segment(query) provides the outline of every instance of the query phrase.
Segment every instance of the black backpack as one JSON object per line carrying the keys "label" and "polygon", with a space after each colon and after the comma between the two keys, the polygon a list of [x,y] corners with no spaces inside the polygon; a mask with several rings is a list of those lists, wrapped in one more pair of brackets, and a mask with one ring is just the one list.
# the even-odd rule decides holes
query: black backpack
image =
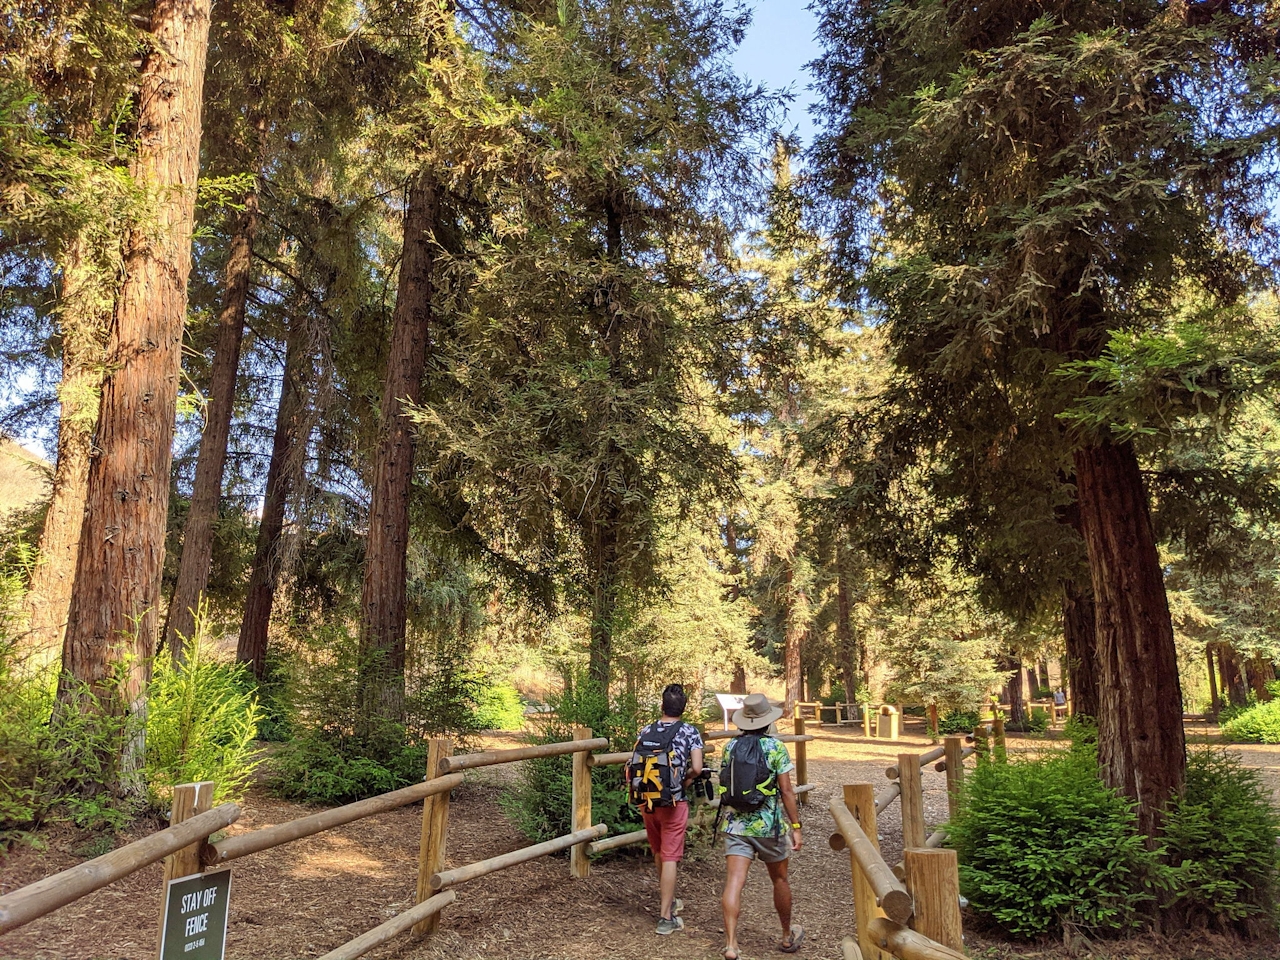
{"label": "black backpack", "polygon": [[761,743],[762,733],[743,733],[734,739],[729,749],[729,759],[719,772],[721,805],[743,812],[759,810],[767,802],[776,798],[778,794],[776,774],[769,766]]}
{"label": "black backpack", "polygon": [[649,813],[655,808],[675,805],[675,795],[681,786],[682,772],[675,764],[673,744],[683,724],[677,721],[664,731],[659,731],[656,724],[651,724],[642,730],[635,746],[631,760],[626,764],[625,773],[631,803]]}

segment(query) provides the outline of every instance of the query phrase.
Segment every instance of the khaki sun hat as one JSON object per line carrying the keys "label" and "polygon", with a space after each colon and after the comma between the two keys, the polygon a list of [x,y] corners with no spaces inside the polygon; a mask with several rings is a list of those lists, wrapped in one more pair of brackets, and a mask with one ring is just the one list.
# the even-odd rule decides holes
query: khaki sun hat
{"label": "khaki sun hat", "polygon": [[783,716],[783,710],[779,707],[774,707],[764,695],[756,693],[745,697],[741,708],[734,712],[731,718],[733,724],[743,731],[752,731],[766,728]]}

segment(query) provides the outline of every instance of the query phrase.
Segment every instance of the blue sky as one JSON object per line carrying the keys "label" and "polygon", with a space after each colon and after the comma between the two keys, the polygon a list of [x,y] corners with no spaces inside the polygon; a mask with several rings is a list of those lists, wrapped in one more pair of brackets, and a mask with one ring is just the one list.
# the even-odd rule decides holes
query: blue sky
{"label": "blue sky", "polygon": [[790,106],[785,130],[798,132],[804,145],[809,145],[815,127],[807,110],[813,96],[807,88],[811,80],[803,66],[818,56],[821,51],[814,36],[817,24],[816,16],[807,8],[807,0],[759,0],[752,5],[754,9],[753,22],[742,45],[733,58],[738,71],[751,79],[775,90],[789,90],[795,97]]}

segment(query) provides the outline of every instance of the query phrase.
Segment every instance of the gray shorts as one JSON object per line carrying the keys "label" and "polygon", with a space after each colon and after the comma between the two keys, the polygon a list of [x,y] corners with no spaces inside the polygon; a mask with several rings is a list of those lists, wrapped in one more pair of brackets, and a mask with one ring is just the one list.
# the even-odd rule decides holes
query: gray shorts
{"label": "gray shorts", "polygon": [[789,835],[785,834],[778,838],[767,837],[763,838],[743,836],[725,833],[725,856],[739,856],[754,860],[757,856],[764,863],[775,863],[787,860],[791,853],[791,845]]}

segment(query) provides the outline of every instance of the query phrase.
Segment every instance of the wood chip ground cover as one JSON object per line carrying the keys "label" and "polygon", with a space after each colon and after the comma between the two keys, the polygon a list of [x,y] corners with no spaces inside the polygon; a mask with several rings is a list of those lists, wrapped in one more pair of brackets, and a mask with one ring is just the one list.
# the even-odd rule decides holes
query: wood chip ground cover
{"label": "wood chip ground cover", "polygon": [[[545,858],[465,884],[433,939],[404,936],[366,955],[377,960],[650,960],[654,957],[715,960],[723,947],[719,901],[723,862],[721,852],[696,835],[682,870],[679,894],[685,902],[686,930],[665,938],[656,937],[657,885],[646,847],[595,862],[589,880],[571,881],[566,858]],[[228,960],[276,960],[317,957],[413,905],[420,826],[419,805],[374,817],[235,862],[227,954]],[[824,728],[810,748],[809,775],[816,786],[804,811],[806,847],[792,861],[795,918],[808,932],[799,956],[820,960],[837,960],[840,940],[853,931],[848,855],[827,847],[834,828],[826,805],[842,784],[862,781],[881,787],[898,751],[928,749],[928,743],[911,723],[901,742],[868,741],[847,728]],[[160,865],[154,865],[0,939],[1,960],[153,960],[160,909]],[[1170,938],[1149,936],[1120,943],[1015,945],[968,934],[969,954],[994,960],[1017,957],[1152,958],[1156,960],[1272,960],[1280,957],[1280,942],[1248,943],[1208,934]],[[454,867],[526,845],[497,804],[510,770],[494,768],[469,772],[451,807],[447,866]],[[0,892],[7,892],[81,861],[93,837],[62,828],[44,833],[45,851],[17,847],[0,866]],[[775,956],[779,935],[764,869],[754,866],[746,891],[741,939],[745,959]],[[283,822],[313,811],[254,791],[245,802],[245,814],[228,832],[234,834]],[[1237,747],[1280,796],[1280,747]],[[929,767],[925,774],[926,815],[931,828],[946,819],[945,777]],[[881,819],[882,850],[891,864],[901,857],[899,806],[895,803]],[[152,823],[137,825],[128,840],[159,828]],[[492,737],[482,747],[511,745],[511,737]]]}

